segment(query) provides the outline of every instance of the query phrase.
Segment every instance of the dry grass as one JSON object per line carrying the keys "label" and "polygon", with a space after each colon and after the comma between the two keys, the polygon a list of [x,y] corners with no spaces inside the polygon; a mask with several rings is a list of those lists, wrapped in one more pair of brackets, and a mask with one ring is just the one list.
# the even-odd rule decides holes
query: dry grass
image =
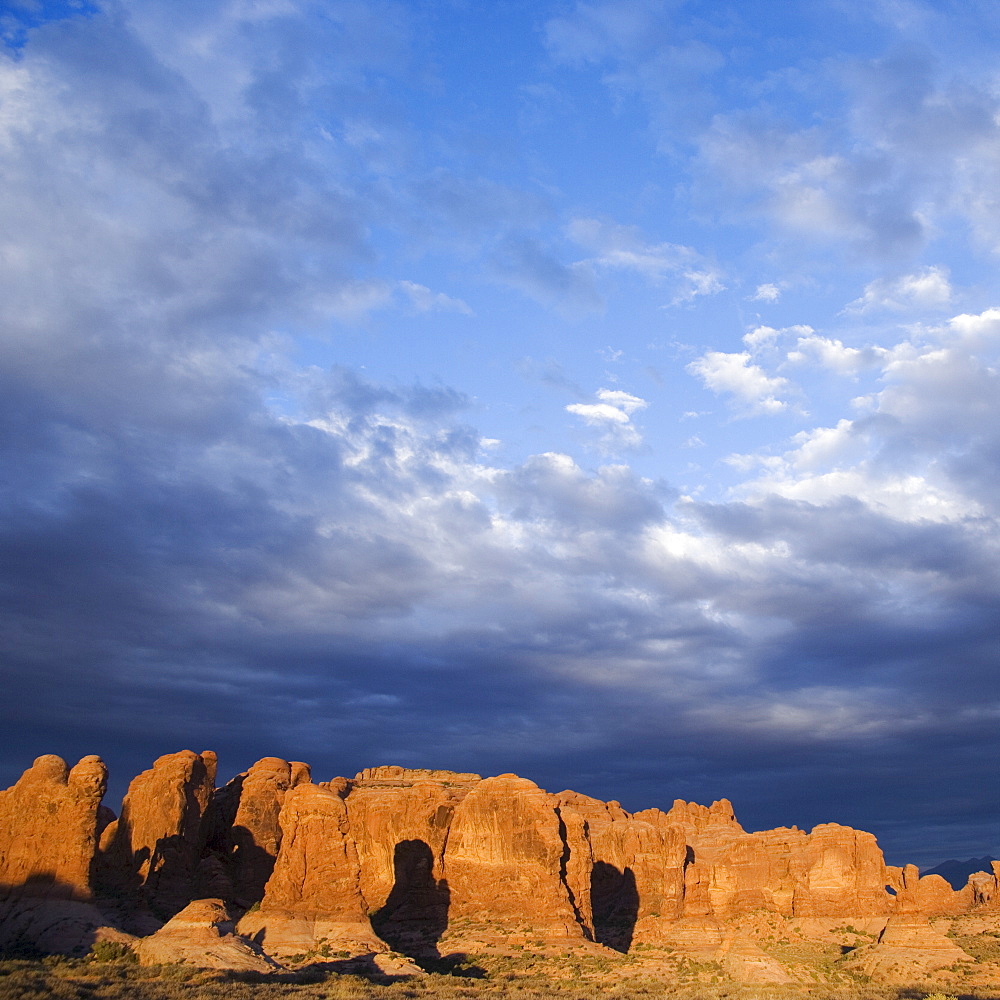
{"label": "dry grass", "polygon": [[[0,1000],[552,1000],[743,1000],[924,1000],[927,990],[878,987],[859,981],[822,987],[744,986],[723,980],[714,969],[694,967],[699,963],[678,963],[675,976],[649,975],[642,961],[583,959],[578,956],[543,959],[525,954],[514,959],[498,956],[471,956],[464,967],[480,970],[480,978],[438,972],[381,984],[359,977],[308,969],[278,976],[202,971],[180,965],[144,968],[126,960],[99,961],[76,959],[0,960]],[[996,992],[965,993],[961,1000],[1000,1000]]]}

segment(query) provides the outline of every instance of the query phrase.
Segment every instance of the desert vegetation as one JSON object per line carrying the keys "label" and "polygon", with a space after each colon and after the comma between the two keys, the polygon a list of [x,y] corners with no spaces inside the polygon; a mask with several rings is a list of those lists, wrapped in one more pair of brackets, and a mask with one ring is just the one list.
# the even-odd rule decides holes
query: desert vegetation
{"label": "desert vegetation", "polygon": [[597,963],[575,963],[538,957],[523,958],[477,955],[451,970],[390,979],[337,973],[319,964],[275,975],[199,969],[184,964],[142,967],[126,952],[95,948],[88,957],[75,959],[57,956],[0,959],[0,1000],[300,1000],[538,1000],[556,996],[572,1000],[642,1000],[665,997],[689,1000],[800,1000],[805,994],[828,1000],[996,1000],[996,991],[972,991],[959,996],[913,987],[889,987],[858,980],[817,989],[806,986],[755,986],[706,981],[707,963],[682,963],[673,981],[653,978],[636,970],[612,970]]}

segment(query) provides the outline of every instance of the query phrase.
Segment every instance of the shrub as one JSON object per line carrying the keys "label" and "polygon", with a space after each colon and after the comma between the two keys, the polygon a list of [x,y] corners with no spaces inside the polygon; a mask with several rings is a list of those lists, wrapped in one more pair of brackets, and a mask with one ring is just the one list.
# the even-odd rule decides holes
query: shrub
{"label": "shrub", "polygon": [[116,940],[97,940],[92,946],[87,957],[89,961],[100,962],[126,961],[133,963],[137,962],[137,958],[132,948],[127,944]]}

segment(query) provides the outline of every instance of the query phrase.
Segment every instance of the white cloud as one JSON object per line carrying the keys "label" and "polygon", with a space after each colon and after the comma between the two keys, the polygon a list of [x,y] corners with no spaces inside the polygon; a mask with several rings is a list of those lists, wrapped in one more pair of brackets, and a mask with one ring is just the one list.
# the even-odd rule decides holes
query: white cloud
{"label": "white cloud", "polygon": [[780,298],[781,294],[781,289],[777,284],[771,283],[766,283],[757,286],[755,292],[751,298],[752,301],[759,301],[771,303],[777,302]]}
{"label": "white cloud", "polygon": [[810,333],[799,338],[794,348],[786,354],[788,362],[792,364],[814,363],[839,374],[848,375],[855,375],[863,370],[884,364],[890,355],[889,351],[879,347],[852,348],[846,346],[839,340]]}
{"label": "white cloud", "polygon": [[753,364],[749,352],[733,353],[710,351],[687,366],[687,371],[701,379],[705,386],[718,395],[729,395],[739,404],[746,414],[775,414],[788,409],[788,403],[778,397],[790,387],[788,381],[780,376],[769,376],[760,366]]}
{"label": "white cloud", "polygon": [[408,298],[413,308],[419,312],[441,311],[446,312],[455,312],[467,315],[473,315],[473,311],[463,300],[449,296],[441,292],[433,292],[425,286],[408,280],[399,281],[399,287]]}
{"label": "white cloud", "polygon": [[951,301],[952,295],[948,269],[940,266],[931,266],[914,273],[894,278],[882,278],[874,280],[867,285],[862,296],[849,304],[844,311],[850,313],[864,313],[880,310],[899,312],[945,308]]}
{"label": "white cloud", "polygon": [[724,289],[721,271],[690,247],[669,243],[650,244],[644,241],[637,228],[609,223],[590,218],[576,218],[566,227],[570,238],[596,255],[577,263],[577,267],[611,270],[630,271],[639,275],[654,286],[669,282],[673,290],[672,305],[689,302],[700,296],[716,294]]}
{"label": "white cloud", "polygon": [[756,352],[773,347],[782,339],[787,339],[791,336],[801,337],[810,335],[814,332],[811,326],[805,325],[796,325],[779,329],[764,325],[760,325],[754,328],[744,335],[742,339],[744,344],[749,348],[751,352]]}
{"label": "white cloud", "polygon": [[853,402],[862,411],[858,417],[797,434],[785,454],[762,458],[763,475],[742,485],[743,494],[759,499],[772,495],[823,505],[848,496],[903,522],[954,523],[983,516],[996,505],[988,483],[993,475],[990,462],[971,459],[969,447],[993,448],[993,420],[988,417],[1000,392],[995,362],[1000,352],[1000,309],[989,309],[978,315],[961,314],[940,327],[916,328],[913,339],[905,339],[890,347],[847,348],[839,341],[812,335],[800,338],[789,361],[813,361],[841,374],[854,374],[866,368],[880,368],[883,388]]}
{"label": "white cloud", "polygon": [[571,404],[564,407],[567,411],[582,418],[587,425],[600,431],[599,446],[601,450],[609,452],[639,447],[643,437],[631,421],[633,414],[647,407],[648,402],[627,392],[602,388],[595,394],[600,402],[591,404]]}

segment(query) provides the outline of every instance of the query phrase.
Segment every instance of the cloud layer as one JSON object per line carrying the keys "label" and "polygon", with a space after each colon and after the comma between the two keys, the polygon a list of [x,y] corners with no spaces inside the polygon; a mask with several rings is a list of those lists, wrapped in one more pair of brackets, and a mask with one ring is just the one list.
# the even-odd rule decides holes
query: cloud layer
{"label": "cloud layer", "polygon": [[[304,357],[309,338],[349,336],[379,315],[427,324],[419,348],[434,356],[438,323],[486,324],[492,294],[520,294],[567,338],[580,337],[638,281],[658,316],[715,301],[733,281],[735,297],[775,309],[802,273],[780,279],[734,254],[725,269],[684,235],[656,234],[565,203],[537,179],[479,170],[474,141],[453,123],[419,131],[398,108],[408,87],[447,88],[423,53],[427,27],[407,4],[359,1],[341,4],[118,4],[34,29],[0,59],[0,233],[0,519],[6,782],[40,752],[103,753],[123,781],[163,751],[213,746],[231,771],[271,752],[313,761],[321,778],[384,762],[525,774],[542,783],[620,799],[630,808],[729,795],[747,826],[838,821],[876,830],[895,862],[997,853],[992,767],[996,730],[1000,309],[961,309],[954,275],[943,263],[900,264],[950,212],[962,216],[977,246],[996,243],[988,166],[997,150],[994,99],[984,88],[951,84],[931,57],[889,55],[858,62],[838,78],[850,142],[830,127],[763,128],[754,111],[714,107],[719,48],[669,32],[672,5],[579,4],[548,21],[537,41],[555,73],[598,73],[600,85],[642,100],[664,156],[689,147],[693,198],[708,184],[747,195],[719,211],[766,216],[770,230],[885,258],[885,267],[838,300],[825,324],[811,317],[743,323],[734,343],[708,337],[678,351],[676,400],[593,371],[592,397],[562,381],[557,413],[581,445],[552,444],[512,459],[481,429],[482,401],[420,370],[395,381]],[[731,437],[718,462],[732,482],[712,495],[650,471],[664,409],[688,410],[688,393],[706,406],[726,400],[719,427],[774,425],[762,441]],[[684,112],[666,99],[681,81],[704,97]],[[417,265],[436,254],[448,262],[437,285]],[[930,132],[948,137],[912,167]],[[851,160],[838,142],[868,151]]]}

